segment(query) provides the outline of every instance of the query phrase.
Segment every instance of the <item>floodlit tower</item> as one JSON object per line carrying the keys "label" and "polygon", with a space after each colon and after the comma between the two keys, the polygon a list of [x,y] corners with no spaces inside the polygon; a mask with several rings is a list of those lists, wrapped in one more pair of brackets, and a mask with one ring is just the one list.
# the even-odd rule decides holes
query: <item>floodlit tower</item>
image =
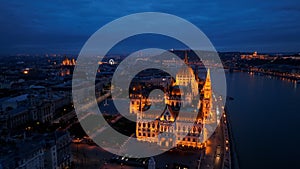
{"label": "floodlit tower", "polygon": [[212,89],[211,84],[210,71],[208,68],[207,73],[206,80],[204,85],[203,88],[203,95],[204,93],[203,101],[203,105],[202,103],[203,109],[204,119],[210,120],[208,119],[211,118],[212,101]]}

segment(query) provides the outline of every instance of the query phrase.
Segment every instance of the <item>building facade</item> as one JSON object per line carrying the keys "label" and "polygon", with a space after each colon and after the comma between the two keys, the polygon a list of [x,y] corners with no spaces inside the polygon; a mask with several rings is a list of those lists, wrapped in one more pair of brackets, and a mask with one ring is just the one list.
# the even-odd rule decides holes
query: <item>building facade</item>
{"label": "building facade", "polygon": [[[178,71],[175,82],[172,87],[172,91],[166,91],[163,97],[147,98],[140,94],[131,94],[130,113],[137,116],[136,136],[139,141],[144,141],[156,143],[162,147],[168,148],[177,146],[182,147],[202,148],[205,145],[203,140],[207,137],[204,128],[206,121],[213,121],[215,120],[212,109],[212,90],[210,76],[210,71],[208,70],[205,82],[200,91],[199,88],[199,78],[194,75],[192,68],[188,67]],[[197,107],[199,111],[197,117],[192,116],[192,110],[184,109],[184,111],[180,111],[180,116],[178,116],[180,108],[185,106],[184,102],[191,103],[192,107]],[[177,89],[178,86],[185,87],[189,87],[190,91],[188,90],[183,92]],[[198,102],[193,102],[191,101],[197,97]],[[185,61],[187,64],[187,55]],[[165,104],[158,104],[163,103]]]}
{"label": "building facade", "polygon": [[71,138],[69,132],[62,130],[56,130],[55,132],[44,134],[36,134],[31,137],[26,137],[22,140],[13,140],[16,142],[13,144],[9,144],[9,146],[3,147],[0,148],[0,169],[64,169],[71,168],[72,163],[71,144]]}

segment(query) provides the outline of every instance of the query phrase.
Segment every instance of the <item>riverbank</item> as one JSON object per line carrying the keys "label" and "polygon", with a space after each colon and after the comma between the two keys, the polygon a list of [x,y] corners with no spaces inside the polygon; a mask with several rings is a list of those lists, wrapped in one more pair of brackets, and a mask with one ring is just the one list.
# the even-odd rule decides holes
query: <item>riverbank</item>
{"label": "riverbank", "polygon": [[259,75],[264,76],[270,76],[282,79],[286,80],[285,79],[289,80],[293,82],[300,82],[300,74],[292,73],[280,72],[276,72],[260,70],[253,70],[249,69],[251,70],[235,70],[233,71],[240,72],[247,72],[251,74]]}
{"label": "riverbank", "polygon": [[225,122],[226,120],[227,131],[229,138],[230,151],[231,165],[231,169],[240,169],[239,165],[238,156],[237,152],[236,151],[235,142],[233,134],[231,125],[230,116],[228,112],[228,110],[225,106],[224,112],[225,110],[225,116],[223,116],[224,120]]}
{"label": "riverbank", "polygon": [[[278,169],[286,168],[286,166],[297,166],[298,162],[297,153],[298,155],[298,144],[300,141],[300,137],[294,133],[298,133],[300,116],[299,112],[300,86],[285,80],[280,80],[280,79],[267,76],[252,75],[249,73],[235,72],[235,73],[226,73],[227,87],[227,95],[232,97],[235,99],[226,103],[234,140],[236,151],[238,155],[238,160],[240,168],[247,169],[263,169],[267,168]],[[286,146],[291,147],[293,148],[286,148]],[[285,134],[281,136],[282,132]]]}

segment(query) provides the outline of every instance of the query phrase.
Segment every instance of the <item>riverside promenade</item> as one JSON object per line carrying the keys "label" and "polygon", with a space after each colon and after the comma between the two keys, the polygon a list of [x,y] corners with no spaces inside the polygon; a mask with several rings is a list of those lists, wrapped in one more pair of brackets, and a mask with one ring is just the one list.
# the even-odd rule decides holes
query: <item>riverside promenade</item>
{"label": "riverside promenade", "polygon": [[234,142],[234,138],[230,121],[230,114],[228,111],[227,107],[225,107],[223,117],[222,117],[224,124],[225,124],[223,129],[224,131],[224,135],[226,148],[225,149],[229,151],[226,151],[225,156],[224,162],[223,169],[229,169],[231,166],[231,169],[240,169],[238,160],[238,156],[236,150],[236,148]]}

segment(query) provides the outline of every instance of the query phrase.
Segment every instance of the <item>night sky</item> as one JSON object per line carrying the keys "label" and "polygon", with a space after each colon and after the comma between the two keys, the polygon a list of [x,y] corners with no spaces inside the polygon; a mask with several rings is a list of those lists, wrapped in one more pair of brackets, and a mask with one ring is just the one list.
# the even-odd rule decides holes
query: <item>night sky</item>
{"label": "night sky", "polygon": [[30,0],[21,0],[17,1],[1,0],[0,11],[0,54],[29,53],[66,53],[75,54],[79,52],[82,46],[89,37],[102,26],[113,20],[126,15],[139,12],[163,12],[173,14],[188,20],[200,28],[210,39],[218,51],[247,51],[270,52],[300,52],[300,0],[250,0],[246,1],[236,0],[221,0],[215,1],[209,0],[205,1],[195,0],[156,0],[151,1],[133,0],[120,1],[110,0],[81,0],[77,1],[73,0],[46,0],[42,1]]}

